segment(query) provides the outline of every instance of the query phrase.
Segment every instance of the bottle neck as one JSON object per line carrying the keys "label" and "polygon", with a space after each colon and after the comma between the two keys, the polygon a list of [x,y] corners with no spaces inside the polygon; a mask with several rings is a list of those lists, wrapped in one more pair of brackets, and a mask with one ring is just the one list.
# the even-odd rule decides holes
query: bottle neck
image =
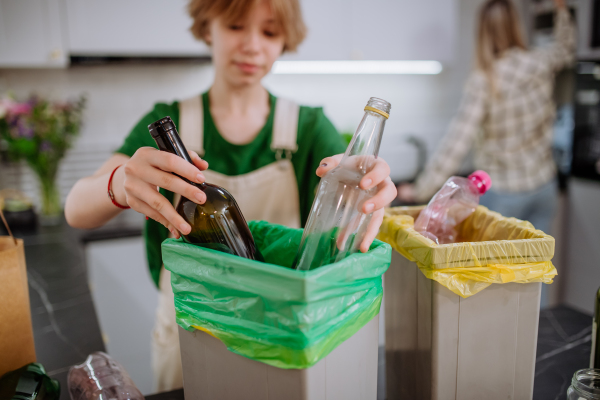
{"label": "bottle neck", "polygon": [[[154,137],[155,140],[159,149],[159,150],[168,152],[178,156],[190,163],[193,164],[193,162],[187,150],[183,144],[176,130],[175,129],[162,132],[158,135]],[[198,183],[192,182],[185,178],[175,174],[188,183],[193,185],[202,189],[206,186],[205,183]]]}
{"label": "bottle neck", "polygon": [[166,146],[165,150],[174,154],[182,158],[188,162],[193,164],[190,156],[185,147],[181,141],[178,133],[174,130],[169,130],[164,133],[164,138]]}
{"label": "bottle neck", "polygon": [[387,118],[375,112],[366,110],[364,115],[348,147],[340,164],[342,166],[346,166],[350,165],[364,175],[371,170],[377,158],[385,125]]}

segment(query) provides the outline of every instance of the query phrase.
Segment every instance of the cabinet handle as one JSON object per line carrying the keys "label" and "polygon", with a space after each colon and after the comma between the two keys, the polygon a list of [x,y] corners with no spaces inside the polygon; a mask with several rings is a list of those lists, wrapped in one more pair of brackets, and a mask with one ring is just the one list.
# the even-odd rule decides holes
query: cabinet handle
{"label": "cabinet handle", "polygon": [[49,59],[53,61],[59,60],[61,58],[62,54],[61,50],[59,49],[53,49],[49,54]]}

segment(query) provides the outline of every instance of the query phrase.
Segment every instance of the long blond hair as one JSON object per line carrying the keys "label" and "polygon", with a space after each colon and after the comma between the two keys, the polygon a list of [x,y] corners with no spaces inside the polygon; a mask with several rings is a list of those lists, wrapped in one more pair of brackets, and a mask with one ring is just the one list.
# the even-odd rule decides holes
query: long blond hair
{"label": "long blond hair", "polygon": [[488,79],[493,93],[496,93],[496,86],[494,80],[494,62],[502,56],[507,49],[516,48],[527,49],[522,34],[520,22],[517,11],[511,0],[488,0],[482,7],[480,12],[476,56],[476,64],[477,68],[484,72]]}

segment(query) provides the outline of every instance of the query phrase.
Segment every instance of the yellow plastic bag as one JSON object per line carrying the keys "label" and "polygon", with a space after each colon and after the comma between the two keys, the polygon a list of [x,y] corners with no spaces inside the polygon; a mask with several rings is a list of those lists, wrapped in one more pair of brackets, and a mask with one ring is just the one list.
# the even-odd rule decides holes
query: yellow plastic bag
{"label": "yellow plastic bag", "polygon": [[457,243],[439,245],[414,230],[414,220],[424,207],[399,207],[387,209],[378,237],[382,241],[389,243],[394,249],[411,261],[415,262],[423,274],[428,278],[436,281],[462,297],[466,298],[479,292],[493,283],[499,284],[511,282],[521,283],[542,282],[550,284],[557,272],[551,261],[554,254],[554,238],[535,228],[531,223],[513,218],[507,218],[482,206],[478,207],[474,213],[457,227],[458,232]]}

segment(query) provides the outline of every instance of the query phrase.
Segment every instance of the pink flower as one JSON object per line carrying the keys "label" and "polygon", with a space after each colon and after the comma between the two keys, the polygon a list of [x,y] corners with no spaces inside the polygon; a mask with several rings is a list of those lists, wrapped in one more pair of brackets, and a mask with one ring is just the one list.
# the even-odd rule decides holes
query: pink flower
{"label": "pink flower", "polygon": [[18,103],[14,102],[11,104],[9,104],[8,110],[8,114],[15,115],[28,114],[30,113],[32,108],[30,104],[26,103]]}
{"label": "pink flower", "polygon": [[4,118],[9,112],[9,111],[11,107],[14,103],[14,101],[8,98],[0,98],[0,119]]}

